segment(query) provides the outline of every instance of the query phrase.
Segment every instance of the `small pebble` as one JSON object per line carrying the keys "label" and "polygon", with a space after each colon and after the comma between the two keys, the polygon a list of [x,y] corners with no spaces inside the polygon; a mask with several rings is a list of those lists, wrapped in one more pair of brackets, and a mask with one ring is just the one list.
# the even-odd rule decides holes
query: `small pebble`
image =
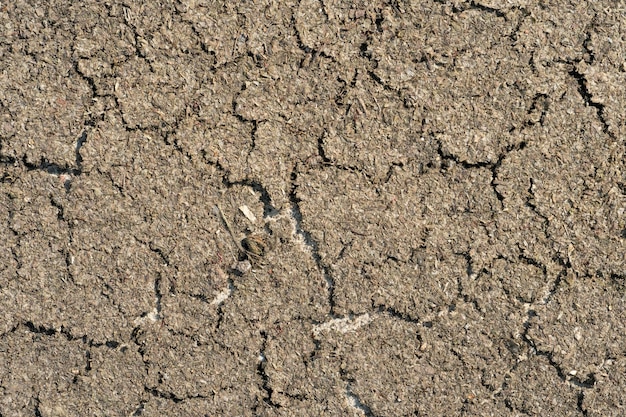
{"label": "small pebble", "polygon": [[252,267],[252,266],[249,260],[238,261],[234,266],[233,269],[243,275],[250,271]]}

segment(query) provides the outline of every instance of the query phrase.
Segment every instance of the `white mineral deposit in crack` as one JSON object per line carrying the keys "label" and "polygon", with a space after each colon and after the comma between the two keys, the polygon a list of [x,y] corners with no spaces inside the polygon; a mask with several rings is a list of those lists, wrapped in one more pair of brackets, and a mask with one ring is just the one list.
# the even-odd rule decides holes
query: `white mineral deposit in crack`
{"label": "white mineral deposit in crack", "polygon": [[221,291],[220,292],[216,294],[215,298],[211,301],[210,305],[218,305],[222,303],[230,296],[232,292],[232,288],[229,285]]}
{"label": "white mineral deposit in crack", "polygon": [[135,326],[138,326],[144,324],[148,319],[152,322],[157,322],[160,318],[160,316],[157,308],[156,307],[150,312],[142,317],[137,317],[134,321]]}
{"label": "white mineral deposit in crack", "polygon": [[312,331],[315,337],[318,337],[323,331],[330,330],[339,332],[344,334],[348,332],[354,331],[372,322],[374,319],[368,312],[359,316],[352,318],[341,318],[333,319],[327,322],[314,326]]}

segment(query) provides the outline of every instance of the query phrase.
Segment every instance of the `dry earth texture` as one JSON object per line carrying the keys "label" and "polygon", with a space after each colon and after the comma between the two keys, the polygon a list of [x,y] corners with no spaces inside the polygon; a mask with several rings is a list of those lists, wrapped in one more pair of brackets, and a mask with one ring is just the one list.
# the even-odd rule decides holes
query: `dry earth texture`
{"label": "dry earth texture", "polygon": [[471,1],[236,1],[105,1],[0,2],[0,416],[626,416],[626,5],[620,1],[475,0]]}

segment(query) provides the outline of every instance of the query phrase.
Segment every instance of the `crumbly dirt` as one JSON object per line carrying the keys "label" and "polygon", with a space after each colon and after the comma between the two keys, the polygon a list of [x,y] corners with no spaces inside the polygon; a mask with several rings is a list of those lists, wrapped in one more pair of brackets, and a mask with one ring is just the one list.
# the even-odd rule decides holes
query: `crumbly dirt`
{"label": "crumbly dirt", "polygon": [[[507,1],[345,2],[330,0],[239,2],[119,2],[3,2],[0,9],[0,416],[554,416],[624,416],[626,407],[626,11],[619,2]],[[262,238],[263,257],[242,251],[240,240],[253,233]]]}

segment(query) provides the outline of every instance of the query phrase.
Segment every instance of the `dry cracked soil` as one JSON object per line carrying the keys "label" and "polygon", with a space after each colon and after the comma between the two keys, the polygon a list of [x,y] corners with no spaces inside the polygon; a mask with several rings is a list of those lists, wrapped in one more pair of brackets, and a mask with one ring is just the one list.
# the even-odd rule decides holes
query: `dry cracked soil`
{"label": "dry cracked soil", "polygon": [[26,1],[0,2],[0,416],[625,416],[626,410],[626,7],[623,1],[468,0],[382,1],[301,0],[297,1]]}

